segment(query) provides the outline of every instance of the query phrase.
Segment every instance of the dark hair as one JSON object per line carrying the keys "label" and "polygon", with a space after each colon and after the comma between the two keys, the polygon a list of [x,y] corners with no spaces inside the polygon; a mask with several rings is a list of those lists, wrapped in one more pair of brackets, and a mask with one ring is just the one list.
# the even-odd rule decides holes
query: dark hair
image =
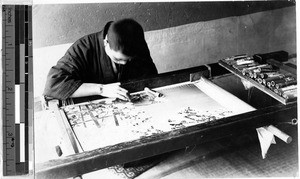
{"label": "dark hair", "polygon": [[142,27],[139,23],[132,19],[121,19],[123,20],[116,21],[111,24],[108,30],[107,34],[108,42],[110,46],[110,48],[116,51],[120,51],[125,55],[131,57],[137,56],[141,53],[142,53],[144,46],[145,48],[146,42],[144,36],[144,32]]}

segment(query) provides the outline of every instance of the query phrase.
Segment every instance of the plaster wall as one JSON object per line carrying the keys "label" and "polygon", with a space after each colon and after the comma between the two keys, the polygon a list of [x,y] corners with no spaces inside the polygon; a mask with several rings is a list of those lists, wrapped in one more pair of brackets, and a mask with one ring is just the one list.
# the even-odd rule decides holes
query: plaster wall
{"label": "plaster wall", "polygon": [[[146,40],[148,44],[152,58],[158,69],[159,73],[167,72],[216,62],[220,59],[229,56],[246,53],[250,55],[258,53],[265,53],[278,50],[284,50],[291,54],[296,54],[296,15],[295,6],[288,7],[238,16],[232,16],[219,19],[190,23],[167,28],[145,31]],[[49,70],[65,52],[72,42],[61,44],[34,48],[34,96],[41,96],[44,87],[47,74]],[[34,44],[37,38],[34,36]]]}
{"label": "plaster wall", "polygon": [[295,7],[286,8],[234,17],[230,17],[209,21],[193,23],[165,29],[146,32],[146,38],[153,59],[160,73],[216,62],[225,57],[240,54],[247,54],[251,55],[259,53],[266,53],[279,50],[284,50],[291,54],[296,54],[296,24]]}
{"label": "plaster wall", "polygon": [[294,3],[287,1],[258,1],[208,2],[195,1],[193,2],[147,2],[125,3],[99,3],[77,4],[62,4],[40,5],[33,5],[33,27],[34,47],[40,47],[71,43],[84,35],[101,30],[108,21],[112,21],[123,18],[133,18],[139,22],[143,27],[145,31],[150,31],[168,28],[198,22],[202,22],[217,19],[235,16],[240,16],[253,13],[286,7],[295,6]]}

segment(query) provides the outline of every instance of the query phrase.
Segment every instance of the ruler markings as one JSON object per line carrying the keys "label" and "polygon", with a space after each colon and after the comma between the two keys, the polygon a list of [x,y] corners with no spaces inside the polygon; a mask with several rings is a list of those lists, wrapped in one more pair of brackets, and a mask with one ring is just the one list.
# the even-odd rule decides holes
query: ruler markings
{"label": "ruler markings", "polygon": [[20,124],[20,142],[19,140],[20,148],[20,152],[19,150],[20,158],[20,162],[25,162],[25,126],[24,122]]}
{"label": "ruler markings", "polygon": [[20,84],[20,24],[20,20],[19,13],[20,15],[19,9],[20,11],[20,6],[15,6],[15,84]]}
{"label": "ruler markings", "polygon": [[29,122],[31,118],[29,118],[29,103],[31,102],[30,99],[33,99],[33,96],[29,96],[30,93],[29,92],[30,90],[34,91],[33,90],[29,85],[29,73],[32,71],[29,71],[29,66],[31,66],[31,64],[29,64],[29,58],[28,60],[29,54],[29,49],[31,49],[31,47],[29,47],[29,39],[28,39],[31,33],[31,32],[29,29],[30,24],[29,19],[30,19],[28,14],[29,14],[28,10],[29,10],[28,6],[25,6],[25,55],[25,69],[24,69],[26,74],[25,75],[25,127],[25,132],[24,130],[25,135],[25,139],[24,143],[25,147],[24,155],[25,153],[24,160],[28,162],[24,164],[24,169],[27,170],[29,169],[29,147],[33,145],[30,145],[29,142]]}
{"label": "ruler markings", "polygon": [[[3,123],[5,129],[3,130],[4,134],[4,142],[3,148],[4,154],[4,158],[6,162],[3,166],[3,175],[10,175],[15,174],[16,170],[15,164],[15,151],[14,143],[12,143],[12,138],[14,140],[15,130],[12,126],[14,122],[14,108],[13,101],[8,103],[8,101],[14,100],[14,94],[3,93],[4,99],[5,97],[5,102],[3,106],[5,106],[4,114],[3,114],[6,119]],[[5,64],[11,64],[10,69],[9,66],[5,65],[5,71],[6,73],[4,81],[6,91],[10,89],[10,92],[14,92],[14,70],[13,72],[14,66],[14,28],[12,23],[14,23],[14,18],[11,18],[14,14],[13,6],[3,6],[3,15],[2,13],[3,20],[8,19],[2,24],[4,24],[3,28],[5,33],[3,40],[4,54]],[[10,29],[9,22],[12,24]],[[11,158],[12,153],[14,156]]]}
{"label": "ruler markings", "polygon": [[25,44],[20,44],[19,47],[19,59],[20,57],[19,62],[20,66],[19,69],[19,73],[20,77],[19,78],[19,82],[20,84],[25,82]]}
{"label": "ruler markings", "polygon": [[[28,72],[29,66],[28,68],[29,64],[29,61],[28,56],[25,56],[25,74],[29,75],[28,74],[29,70]],[[28,54],[28,51],[24,51],[27,52]],[[26,79],[26,78],[25,77],[25,79]],[[28,83],[27,82],[27,84],[28,84]]]}
{"label": "ruler markings", "polygon": [[19,44],[24,44],[25,40],[25,6],[23,5],[18,6],[19,8],[19,28],[18,26],[19,32]]}
{"label": "ruler markings", "polygon": [[15,139],[14,139],[16,144],[15,147],[16,145],[15,150],[16,148],[15,153],[15,159],[16,159],[15,161],[16,163],[20,161],[20,152],[19,154],[20,148],[19,142],[20,140],[20,125],[21,124],[17,123],[15,125]]}
{"label": "ruler markings", "polygon": [[25,162],[25,124],[24,126],[25,118],[25,68],[25,6],[23,5],[24,6],[19,6],[20,10],[19,11],[19,46],[20,68],[19,72],[20,76],[20,119],[19,138],[18,142],[17,140],[17,145],[19,145],[19,162],[22,162],[18,164],[17,165],[17,173],[19,173],[18,171],[22,170],[23,172],[23,164],[21,163]]}
{"label": "ruler markings", "polygon": [[25,45],[25,57],[28,56],[28,35],[29,37],[28,32],[28,22],[25,22],[25,43],[24,41]]}
{"label": "ruler markings", "polygon": [[25,84],[20,84],[20,123],[24,123],[25,121]]}
{"label": "ruler markings", "polygon": [[[3,159],[4,163],[3,168],[3,175],[8,176],[28,173],[28,168],[32,168],[33,164],[29,165],[29,146],[33,151],[33,140],[28,138],[33,135],[33,130],[32,126],[33,110],[28,108],[33,106],[33,90],[32,63],[32,12],[31,13],[32,7],[25,5],[3,5],[2,18],[3,23],[2,24],[2,40],[2,56],[3,60],[2,64],[5,74],[2,83],[5,88],[3,88],[3,99],[4,103],[3,108],[3,116],[6,120],[3,120]],[[28,141],[32,142],[32,144],[28,146]]]}
{"label": "ruler markings", "polygon": [[25,90],[25,117],[29,115],[26,114],[28,114],[28,110],[29,104],[28,95],[29,95],[28,91]]}
{"label": "ruler markings", "polygon": [[27,97],[27,118],[26,129],[25,134],[26,136],[25,141],[26,139],[25,144],[27,145],[25,149],[25,160],[28,161],[25,166],[26,170],[33,169],[32,167],[33,167],[32,163],[28,163],[31,161],[35,161],[34,160],[33,156],[30,156],[29,153],[30,149],[33,150],[34,143],[34,139],[29,137],[34,135],[33,134],[33,120],[29,120],[34,118],[33,117],[33,103],[34,105],[33,98],[34,100],[33,93],[33,61],[32,54],[33,56],[32,39],[32,10],[32,6],[26,6],[25,21],[29,23],[26,24],[26,30],[27,30],[25,35],[26,39],[25,44],[26,42],[26,54],[25,54],[27,58],[26,58],[28,66],[28,71],[27,69],[28,76],[26,84],[27,84],[27,89],[28,93]]}
{"label": "ruler markings", "polygon": [[29,20],[28,16],[29,18],[29,11],[31,8],[27,6],[25,6],[25,17],[24,15],[25,19],[25,22],[28,22]]}
{"label": "ruler markings", "polygon": [[33,98],[34,100],[33,93],[33,72],[32,74],[33,68],[33,60],[32,62],[33,58],[31,57],[29,57],[29,67],[28,71],[29,69],[28,80],[28,109],[32,111],[33,111],[34,108],[33,103],[34,105]]}
{"label": "ruler markings", "polygon": [[18,124],[20,123],[20,85],[15,85],[15,123]]}

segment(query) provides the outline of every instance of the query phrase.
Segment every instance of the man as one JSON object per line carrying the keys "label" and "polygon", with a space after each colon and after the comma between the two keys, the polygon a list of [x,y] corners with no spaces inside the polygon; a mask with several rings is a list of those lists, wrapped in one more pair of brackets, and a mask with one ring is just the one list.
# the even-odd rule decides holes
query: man
{"label": "man", "polygon": [[126,81],[132,79],[149,77],[157,74],[157,70],[153,62],[146,42],[144,36],[144,32],[140,24],[132,19],[123,19],[121,20],[107,23],[102,31],[85,36],[76,41],[67,51],[64,56],[60,59],[56,65],[51,68],[48,74],[44,94],[44,96],[64,100],[71,97],[79,97],[95,95],[100,95],[106,97],[114,97],[126,100],[128,99],[128,91],[120,87],[118,82]]}

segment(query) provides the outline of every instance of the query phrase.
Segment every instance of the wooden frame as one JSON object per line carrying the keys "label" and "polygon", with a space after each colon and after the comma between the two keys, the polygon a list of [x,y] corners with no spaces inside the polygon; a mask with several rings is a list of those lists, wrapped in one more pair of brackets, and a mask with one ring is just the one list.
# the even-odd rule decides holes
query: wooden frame
{"label": "wooden frame", "polygon": [[[49,161],[41,164],[36,164],[36,177],[39,178],[47,177],[52,178],[62,178],[73,177],[118,164],[136,160],[156,155],[186,147],[186,146],[204,143],[226,137],[243,133],[248,130],[254,130],[256,128],[292,119],[297,117],[297,103],[293,102],[286,105],[280,104],[264,108],[215,121],[176,130],[158,135],[149,136],[141,139],[97,149],[76,154]],[[186,81],[198,76],[197,74],[215,74],[211,72],[208,72],[206,67],[203,66],[198,68],[194,68],[190,70],[183,70],[173,73],[164,74],[154,78],[132,82],[122,85],[125,86],[129,86],[131,91],[143,89],[145,86],[152,87],[157,87],[179,82]]]}

